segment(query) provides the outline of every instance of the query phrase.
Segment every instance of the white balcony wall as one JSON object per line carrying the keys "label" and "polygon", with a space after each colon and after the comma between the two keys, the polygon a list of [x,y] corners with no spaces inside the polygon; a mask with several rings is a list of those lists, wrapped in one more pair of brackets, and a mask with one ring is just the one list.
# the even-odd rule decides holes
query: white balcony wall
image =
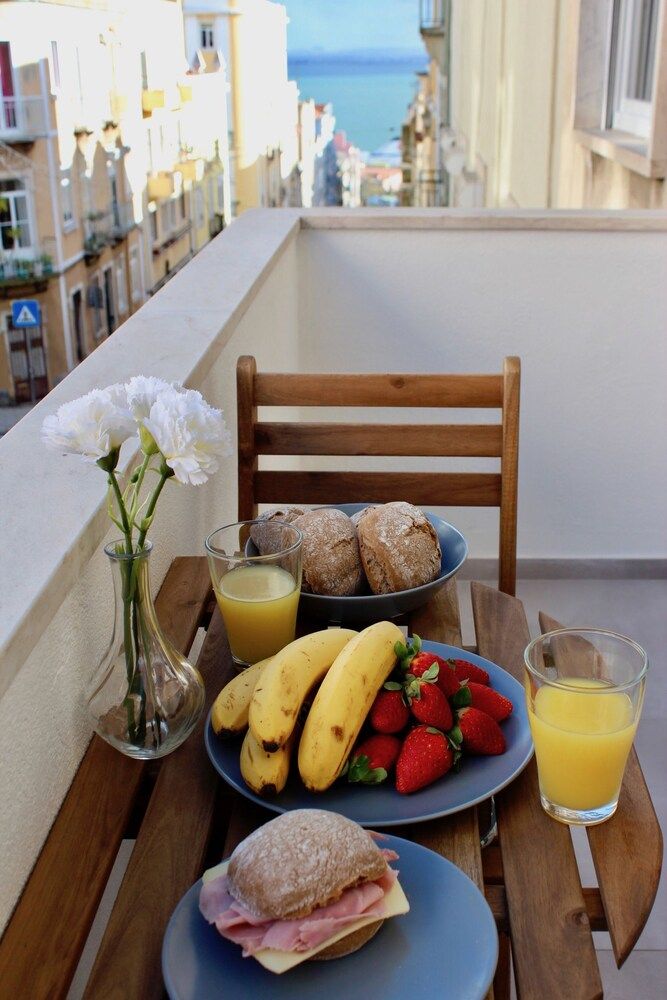
{"label": "white balcony wall", "polygon": [[[625,559],[667,557],[664,498],[667,487],[667,460],[661,428],[667,426],[667,399],[658,374],[667,372],[667,340],[663,332],[667,308],[666,233],[605,228],[603,217],[591,218],[589,231],[520,228],[444,229],[433,226],[411,229],[395,215],[357,217],[357,225],[338,228],[335,215],[312,213],[311,226],[299,238],[300,324],[306,370],[500,372],[504,355],[519,354],[522,364],[518,556],[539,559]],[[445,514],[467,534],[472,557],[494,557],[497,552],[497,515],[494,510],[449,509]],[[432,468],[495,469],[492,460],[458,460],[447,465],[431,459]],[[479,411],[473,419],[495,422],[498,411]],[[459,411],[460,419],[469,420],[472,414]]]}
{"label": "white balcony wall", "polygon": [[[0,906],[0,928],[6,923],[91,735],[83,713],[83,692],[109,638],[112,618],[112,583],[101,547],[107,535],[104,477],[98,469],[46,451],[39,442],[41,420],[61,403],[91,389],[142,372],[185,381],[222,407],[233,426],[235,365],[239,353],[255,353],[260,368],[278,370],[499,371],[504,354],[519,353],[523,362],[519,550],[521,556],[600,558],[665,557],[663,504],[667,486],[667,462],[659,429],[665,425],[665,221],[660,215],[560,218],[526,215],[470,217],[450,213],[274,210],[247,213],[207,247],[0,441],[0,494],[3,500],[0,614]],[[196,489],[169,484],[154,527],[153,582],[156,590],[173,556],[201,553],[205,533],[236,516],[236,465],[233,457],[207,486]],[[447,512],[469,537],[472,557],[492,557],[496,548],[496,514],[484,510]]]}

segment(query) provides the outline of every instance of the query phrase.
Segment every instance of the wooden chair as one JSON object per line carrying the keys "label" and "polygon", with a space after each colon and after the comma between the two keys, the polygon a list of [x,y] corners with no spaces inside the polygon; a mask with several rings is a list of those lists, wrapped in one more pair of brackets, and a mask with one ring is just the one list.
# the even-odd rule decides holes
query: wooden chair
{"label": "wooden chair", "polygon": [[[499,589],[509,594],[515,594],[520,366],[519,357],[505,357],[502,374],[303,374],[258,372],[254,357],[244,356],[237,363],[238,456],[239,519],[256,518],[259,504],[295,503],[316,504],[405,500],[421,506],[499,506]],[[493,408],[501,410],[500,424],[384,424],[258,421],[257,407],[392,407]],[[500,472],[417,472],[299,471],[259,469],[259,456],[414,456],[499,457]]]}

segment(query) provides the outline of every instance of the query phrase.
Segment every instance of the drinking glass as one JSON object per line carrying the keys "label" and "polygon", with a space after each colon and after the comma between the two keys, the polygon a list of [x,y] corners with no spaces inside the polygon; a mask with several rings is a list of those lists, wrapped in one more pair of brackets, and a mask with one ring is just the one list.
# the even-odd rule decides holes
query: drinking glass
{"label": "drinking glass", "polygon": [[562,822],[579,825],[594,825],[609,819],[616,810],[624,771],[641,713],[648,663],[645,651],[631,639],[607,630],[565,628],[548,632],[532,641],[525,650],[525,684],[528,712],[535,749],[542,806],[549,815]]}
{"label": "drinking glass", "polygon": [[[240,669],[273,655],[294,639],[301,584],[302,562],[302,533],[292,525],[284,522],[255,520],[239,522],[221,527],[208,536],[205,543],[213,586],[226,629],[234,663]],[[259,554],[249,536],[254,525],[261,534],[263,554]]]}

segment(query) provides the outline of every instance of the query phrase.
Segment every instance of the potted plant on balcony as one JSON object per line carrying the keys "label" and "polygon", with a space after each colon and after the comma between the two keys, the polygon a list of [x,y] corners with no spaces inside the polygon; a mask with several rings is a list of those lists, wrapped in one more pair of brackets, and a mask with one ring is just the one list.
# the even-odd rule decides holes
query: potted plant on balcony
{"label": "potted plant on balcony", "polygon": [[[137,376],[125,384],[95,390],[62,406],[43,421],[42,436],[46,445],[62,453],[75,454],[103,469],[108,479],[108,514],[123,537],[104,547],[113,573],[116,610],[113,637],[89,687],[87,703],[92,726],[101,737],[128,756],[145,759],[162,757],[181,744],[193,730],[204,703],[204,687],[198,672],[171,644],[160,628],[153,605],[148,566],[152,547],[147,537],[161,492],[169,482],[202,486],[218,468],[218,458],[230,454],[230,439],[221,411],[210,406],[198,392],[152,377]],[[118,470],[121,446],[138,435],[142,459],[125,481]],[[153,485],[145,491],[145,480]]]}
{"label": "potted plant on balcony", "polygon": [[43,253],[39,258],[42,266],[43,274],[45,275],[49,275],[53,273],[53,260],[51,256],[47,253]]}

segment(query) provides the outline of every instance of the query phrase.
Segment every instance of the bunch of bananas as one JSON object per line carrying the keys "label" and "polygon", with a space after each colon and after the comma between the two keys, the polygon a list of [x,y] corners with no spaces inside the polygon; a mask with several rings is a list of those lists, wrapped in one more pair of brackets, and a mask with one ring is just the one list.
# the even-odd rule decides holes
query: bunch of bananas
{"label": "bunch of bananas", "polygon": [[394,644],[404,639],[400,629],[392,622],[378,622],[359,632],[341,628],[333,628],[309,634],[289,644],[273,657],[250,667],[227,684],[214,703],[211,717],[214,731],[221,735],[239,734],[247,728],[241,749],[240,762],[242,776],[249,787],[258,794],[267,795],[281,792],[287,780],[293,748],[296,742],[296,725],[305,702],[315,685],[321,683],[306,717],[298,748],[298,766],[302,781],[311,791],[324,791],[339,777],[377,693],[393,669],[396,659]]}

